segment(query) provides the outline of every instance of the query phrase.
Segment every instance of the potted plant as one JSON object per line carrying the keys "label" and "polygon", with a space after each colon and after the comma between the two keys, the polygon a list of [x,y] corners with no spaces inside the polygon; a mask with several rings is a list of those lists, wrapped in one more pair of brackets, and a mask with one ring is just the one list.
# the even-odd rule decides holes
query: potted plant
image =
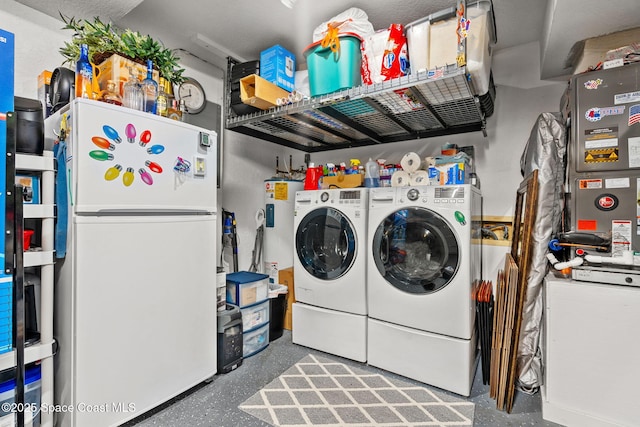
{"label": "potted plant", "polygon": [[65,59],[64,63],[73,64],[80,57],[80,44],[87,44],[89,51],[89,57],[92,63],[98,65],[113,54],[119,55],[138,63],[143,64],[150,59],[160,75],[177,86],[185,80],[182,74],[185,70],[178,66],[178,56],[148,35],[144,36],[128,29],[120,31],[110,24],[104,23],[96,16],[93,21],[77,20],[73,17],[70,18],[60,14],[65,25],[62,29],[74,31],[71,41],[65,42],[63,47],[59,50]]}

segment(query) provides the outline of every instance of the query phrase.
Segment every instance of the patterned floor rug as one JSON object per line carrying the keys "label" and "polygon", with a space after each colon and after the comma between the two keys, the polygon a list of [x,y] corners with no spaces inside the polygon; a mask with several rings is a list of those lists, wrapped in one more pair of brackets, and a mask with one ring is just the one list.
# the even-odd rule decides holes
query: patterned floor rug
{"label": "patterned floor rug", "polygon": [[239,406],[240,409],[274,426],[369,427],[473,426],[474,404],[463,399],[432,388],[382,374],[366,367],[350,365],[319,356],[308,355]]}

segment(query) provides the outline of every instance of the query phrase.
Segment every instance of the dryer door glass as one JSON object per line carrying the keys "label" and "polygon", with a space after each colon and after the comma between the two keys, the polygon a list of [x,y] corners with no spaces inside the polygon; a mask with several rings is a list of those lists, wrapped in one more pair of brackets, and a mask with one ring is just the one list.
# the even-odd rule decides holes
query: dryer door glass
{"label": "dryer door glass", "polygon": [[356,237],[352,223],[338,210],[331,208],[320,208],[312,211],[303,218],[296,231],[296,252],[302,265],[309,273],[318,278],[328,280],[339,278],[351,268],[356,255]]}
{"label": "dryer door glass", "polygon": [[376,266],[380,273],[390,284],[403,291],[410,293],[423,294],[435,292],[447,285],[455,275],[459,266],[459,246],[451,226],[441,215],[419,206],[395,211],[381,222],[375,232],[373,239],[373,256]]}

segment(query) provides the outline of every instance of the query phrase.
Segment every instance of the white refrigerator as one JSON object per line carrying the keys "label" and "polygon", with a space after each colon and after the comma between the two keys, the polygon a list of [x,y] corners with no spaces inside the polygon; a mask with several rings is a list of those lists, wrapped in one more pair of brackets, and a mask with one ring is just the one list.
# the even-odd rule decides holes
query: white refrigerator
{"label": "white refrigerator", "polygon": [[45,123],[47,139],[53,139],[64,128],[66,144],[65,168],[66,184],[58,177],[58,192],[64,184],[68,201],[66,257],[57,261],[58,275],[55,287],[55,313],[54,334],[60,345],[55,360],[55,403],[71,410],[56,412],[56,426],[114,426],[136,417],[216,374],[216,133],[192,125],[92,100],[76,99],[71,104],[47,119]]}

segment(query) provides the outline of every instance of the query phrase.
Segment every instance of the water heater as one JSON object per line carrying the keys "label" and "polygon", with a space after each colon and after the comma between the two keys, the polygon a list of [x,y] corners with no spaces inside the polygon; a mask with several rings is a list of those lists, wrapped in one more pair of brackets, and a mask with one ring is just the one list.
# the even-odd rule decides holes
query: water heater
{"label": "water heater", "polygon": [[303,181],[273,178],[264,182],[265,210],[264,249],[263,253],[264,267],[264,272],[269,275],[269,283],[277,284],[279,271],[293,266],[294,240],[293,236],[294,204],[296,191],[303,191]]}

